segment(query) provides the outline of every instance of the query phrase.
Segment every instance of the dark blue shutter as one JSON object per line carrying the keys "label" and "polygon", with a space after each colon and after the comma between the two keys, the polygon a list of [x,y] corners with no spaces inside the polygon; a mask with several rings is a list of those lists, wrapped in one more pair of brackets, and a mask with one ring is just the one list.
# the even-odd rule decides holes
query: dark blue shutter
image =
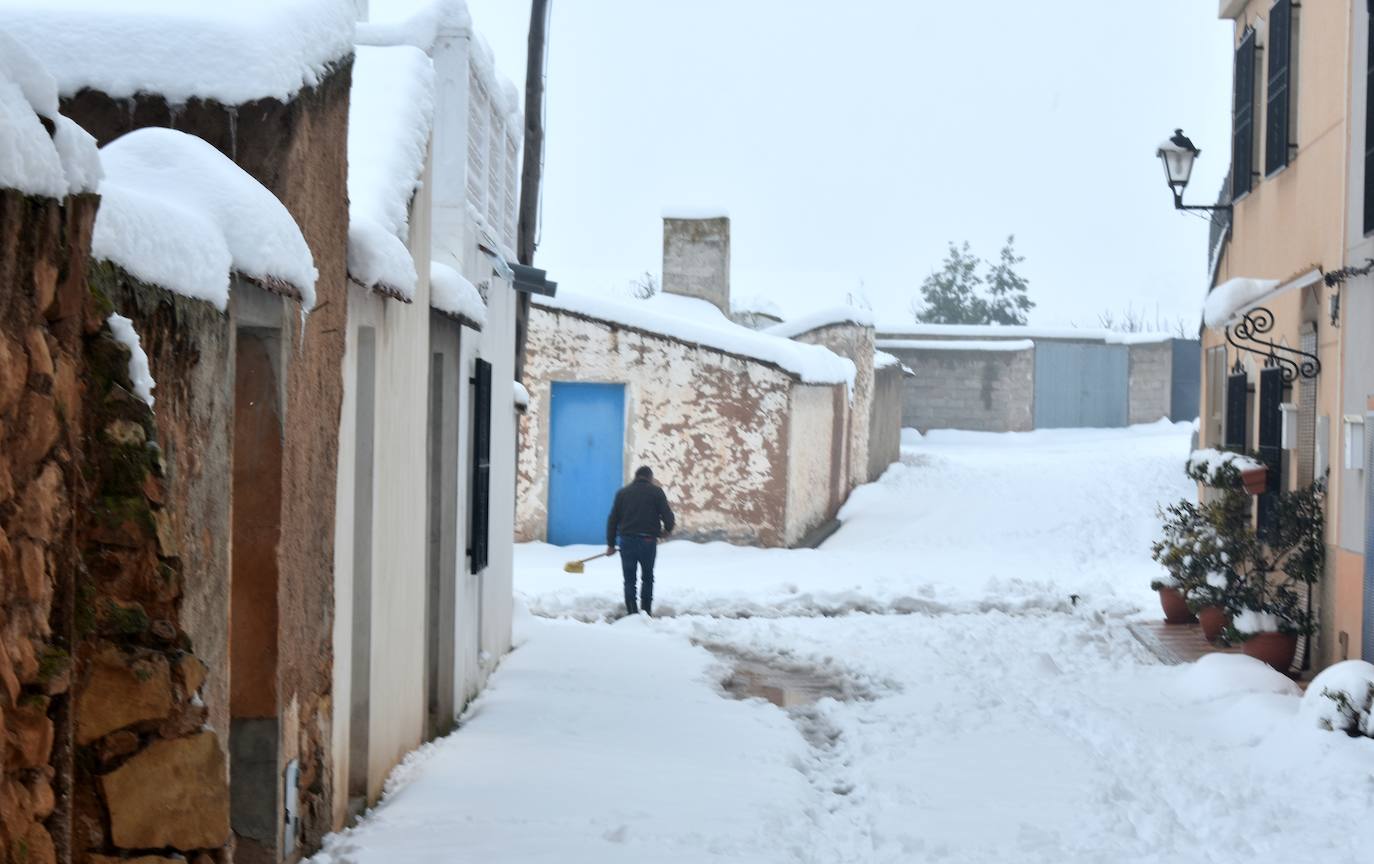
{"label": "dark blue shutter", "polygon": [[1259,434],[1258,451],[1260,459],[1268,469],[1268,485],[1265,492],[1258,497],[1257,523],[1261,538],[1268,539],[1274,537],[1277,531],[1277,495],[1281,487],[1282,451],[1281,445],[1282,423],[1281,407],[1284,385],[1282,369],[1275,367],[1262,369],[1259,387]]}
{"label": "dark blue shutter", "polygon": [[1225,447],[1242,452],[1247,449],[1247,426],[1246,421],[1248,389],[1248,379],[1245,373],[1229,375],[1227,381],[1225,412]]}
{"label": "dark blue shutter", "polygon": [[1368,14],[1368,43],[1366,57],[1366,122],[1364,149],[1363,214],[1363,230],[1366,235],[1374,231],[1374,2],[1371,2]]}
{"label": "dark blue shutter", "polygon": [[489,559],[490,487],[491,421],[492,399],[492,367],[490,363],[479,359],[476,363],[473,406],[474,422],[472,476],[471,537],[470,541],[471,569],[474,574],[487,567]]}
{"label": "dark blue shutter", "polygon": [[1248,193],[1252,187],[1254,167],[1254,119],[1256,56],[1256,37],[1254,29],[1248,29],[1244,35],[1235,53],[1235,75],[1234,88],[1232,198],[1236,199]]}
{"label": "dark blue shutter", "polygon": [[1291,62],[1292,7],[1291,0],[1278,0],[1271,9],[1269,24],[1267,106],[1266,114],[1265,175],[1272,174],[1289,164],[1290,156],[1290,139]]}

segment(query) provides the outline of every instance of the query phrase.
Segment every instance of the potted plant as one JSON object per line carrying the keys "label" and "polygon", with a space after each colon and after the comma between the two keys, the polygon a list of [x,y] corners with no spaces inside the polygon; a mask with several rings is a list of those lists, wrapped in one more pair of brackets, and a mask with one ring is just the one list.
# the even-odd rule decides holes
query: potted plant
{"label": "potted plant", "polygon": [[1316,632],[1316,620],[1310,605],[1311,590],[1320,577],[1324,564],[1324,479],[1320,479],[1305,489],[1275,495],[1270,516],[1259,540],[1251,547],[1237,583],[1227,595],[1227,607],[1234,619],[1227,632],[1234,639],[1241,642],[1243,652],[1286,674],[1290,672],[1299,639]]}
{"label": "potted plant", "polygon": [[1240,478],[1246,492],[1251,495],[1261,495],[1268,489],[1268,479],[1269,469],[1265,466],[1261,465],[1256,467],[1251,467],[1240,471]]}

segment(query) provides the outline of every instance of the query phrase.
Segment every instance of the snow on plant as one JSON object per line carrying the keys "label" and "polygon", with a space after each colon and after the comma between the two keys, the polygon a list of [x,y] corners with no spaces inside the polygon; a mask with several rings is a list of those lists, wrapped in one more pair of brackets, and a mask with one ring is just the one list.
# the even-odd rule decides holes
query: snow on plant
{"label": "snow on plant", "polygon": [[1279,631],[1306,635],[1315,631],[1315,621],[1307,602],[1308,591],[1320,576],[1324,561],[1323,528],[1324,478],[1301,490],[1274,493],[1269,517],[1259,534],[1252,525],[1252,497],[1243,491],[1239,473],[1264,464],[1246,455],[1201,449],[1192,454],[1185,469],[1189,477],[1213,489],[1201,502],[1184,499],[1161,510],[1162,534],[1152,547],[1153,558],[1164,567],[1169,577],[1151,582],[1155,589],[1171,587],[1183,592],[1194,612],[1209,606],[1221,606],[1235,620],[1228,636],[1241,640],[1260,632]]}
{"label": "snow on plant", "polygon": [[1374,664],[1360,660],[1348,660],[1333,665],[1320,673],[1309,685],[1304,696],[1301,712],[1320,728],[1330,731],[1340,731],[1352,737],[1374,737]]}

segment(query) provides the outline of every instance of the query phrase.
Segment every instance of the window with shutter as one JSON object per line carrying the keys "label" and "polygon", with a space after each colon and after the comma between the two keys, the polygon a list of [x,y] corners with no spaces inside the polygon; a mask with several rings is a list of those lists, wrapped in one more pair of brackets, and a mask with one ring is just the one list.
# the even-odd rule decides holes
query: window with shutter
{"label": "window with shutter", "polygon": [[1363,227],[1365,235],[1374,232],[1374,0],[1370,1],[1367,16],[1367,27],[1368,41],[1366,53],[1366,113],[1364,155],[1364,176]]}
{"label": "window with shutter", "polygon": [[472,497],[469,553],[471,557],[471,572],[477,573],[486,568],[489,560],[490,484],[492,369],[491,363],[478,359],[476,363],[473,404],[474,425],[472,462]]}
{"label": "window with shutter", "polygon": [[1272,7],[1269,22],[1265,152],[1265,174],[1271,175],[1288,165],[1290,158],[1290,142],[1291,102],[1293,9],[1291,0],[1277,0]]}
{"label": "window with shutter", "polygon": [[1235,53],[1235,77],[1234,88],[1232,198],[1237,199],[1249,192],[1252,187],[1254,167],[1254,118],[1256,55],[1256,37],[1254,29],[1247,29]]}
{"label": "window with shutter", "polygon": [[1282,416],[1281,408],[1284,386],[1282,370],[1276,367],[1263,369],[1260,376],[1259,393],[1259,442],[1258,451],[1260,459],[1269,469],[1267,490],[1258,497],[1257,508],[1258,526],[1261,537],[1266,539],[1274,536],[1277,530],[1277,494],[1281,488],[1282,464],[1282,448],[1281,444]]}
{"label": "window with shutter", "polygon": [[1247,425],[1246,421],[1248,392],[1248,379],[1245,373],[1229,375],[1227,379],[1225,422],[1225,444],[1227,448],[1243,451],[1247,448]]}

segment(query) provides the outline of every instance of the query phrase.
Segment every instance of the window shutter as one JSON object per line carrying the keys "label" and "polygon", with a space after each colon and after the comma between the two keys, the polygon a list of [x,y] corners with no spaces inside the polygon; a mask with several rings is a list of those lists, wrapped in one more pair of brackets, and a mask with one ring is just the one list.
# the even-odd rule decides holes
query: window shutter
{"label": "window shutter", "polygon": [[1367,25],[1369,41],[1366,54],[1366,121],[1364,151],[1364,173],[1363,230],[1366,235],[1374,231],[1374,8],[1371,8],[1367,16]]}
{"label": "window shutter", "polygon": [[1271,9],[1269,24],[1267,105],[1266,114],[1265,175],[1272,174],[1289,164],[1290,153],[1291,47],[1293,9],[1290,0],[1277,0]]}
{"label": "window shutter", "polygon": [[1234,88],[1232,198],[1236,199],[1248,193],[1252,187],[1254,167],[1254,118],[1256,55],[1256,37],[1254,29],[1248,29],[1244,35],[1235,53],[1235,77]]}
{"label": "window shutter", "polygon": [[1284,386],[1282,370],[1276,367],[1264,368],[1260,374],[1259,396],[1259,443],[1258,450],[1260,459],[1269,469],[1267,490],[1258,497],[1258,527],[1262,538],[1273,537],[1277,530],[1277,494],[1281,487],[1282,451],[1281,443],[1282,429],[1282,417],[1281,406]]}
{"label": "window shutter", "polygon": [[1248,392],[1248,379],[1245,373],[1231,375],[1227,377],[1225,423],[1225,447],[1241,451],[1247,448],[1246,412]]}
{"label": "window shutter", "polygon": [[473,406],[474,422],[472,469],[471,537],[469,551],[472,559],[471,568],[473,573],[481,572],[487,566],[489,558],[490,488],[491,414],[492,400],[492,367],[490,363],[479,359],[476,363]]}

